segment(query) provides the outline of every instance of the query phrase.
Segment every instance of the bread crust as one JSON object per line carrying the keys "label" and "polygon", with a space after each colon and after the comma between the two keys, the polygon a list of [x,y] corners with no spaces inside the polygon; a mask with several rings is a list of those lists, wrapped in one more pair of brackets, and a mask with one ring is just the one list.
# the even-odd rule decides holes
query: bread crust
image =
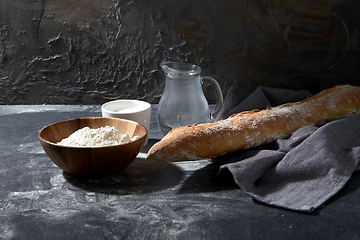
{"label": "bread crust", "polygon": [[345,85],[340,85],[327,89],[304,100],[299,102],[285,104],[275,107],[262,110],[255,110],[238,113],[226,119],[211,123],[197,124],[190,126],[174,128],[161,140],[152,146],[148,152],[146,158],[149,159],[157,159],[175,161],[194,160],[212,158],[228,153],[261,145],[289,135],[304,126],[311,125],[315,125],[326,119],[332,118],[344,115],[354,115],[360,113],[360,87]]}

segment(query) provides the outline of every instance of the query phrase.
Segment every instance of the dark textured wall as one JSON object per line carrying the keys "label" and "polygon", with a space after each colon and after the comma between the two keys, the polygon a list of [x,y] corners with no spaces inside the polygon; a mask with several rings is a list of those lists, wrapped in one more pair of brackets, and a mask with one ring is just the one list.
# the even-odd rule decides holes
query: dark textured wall
{"label": "dark textured wall", "polygon": [[297,89],[306,89],[314,92],[338,84],[346,83],[360,85],[360,3],[356,0],[291,0],[287,1],[271,0],[184,0],[180,1],[164,0],[0,0],[0,104],[101,104],[106,101],[121,98],[137,98],[157,103],[163,91],[164,79],[158,64],[165,59],[191,62],[200,65],[203,69],[203,74],[217,78],[225,95],[230,86],[238,86],[246,96],[259,85]]}

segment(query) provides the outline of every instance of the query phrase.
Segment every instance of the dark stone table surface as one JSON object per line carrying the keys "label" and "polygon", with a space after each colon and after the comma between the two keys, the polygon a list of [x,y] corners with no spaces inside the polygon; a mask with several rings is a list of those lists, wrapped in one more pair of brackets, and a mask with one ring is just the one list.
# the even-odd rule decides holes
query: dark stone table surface
{"label": "dark stone table surface", "polygon": [[75,106],[55,105],[1,105],[0,110],[0,239],[182,239],[360,239],[360,174],[355,174],[341,191],[317,210],[310,214],[294,212],[262,205],[254,201],[234,184],[231,178],[220,178],[216,176],[219,166],[207,160],[174,163],[144,159],[147,149],[161,137],[156,122],[154,105],[149,144],[143,148],[135,161],[123,171],[110,177],[98,178],[81,178],[68,175],[52,163],[43,150],[38,139],[38,131],[48,124],[66,119],[91,116],[101,116],[100,106],[82,105]]}

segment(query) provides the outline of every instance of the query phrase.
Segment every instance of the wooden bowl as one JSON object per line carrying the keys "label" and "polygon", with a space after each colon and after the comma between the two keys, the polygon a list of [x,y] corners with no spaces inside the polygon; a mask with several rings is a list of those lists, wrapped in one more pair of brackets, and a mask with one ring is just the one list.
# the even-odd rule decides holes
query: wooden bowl
{"label": "wooden bowl", "polygon": [[[39,139],[42,146],[49,158],[60,168],[69,174],[83,176],[105,176],[114,174],[125,168],[135,159],[146,139],[147,135],[147,131],[144,126],[136,122],[129,120],[116,118],[96,117],[90,117],[86,118],[81,118],[62,121],[48,125],[39,131]],[[127,133],[131,137],[138,136],[139,138],[129,143],[112,146],[100,147],[77,147],[63,146],[56,143],[66,138],[79,129],[87,126],[90,128],[98,128],[108,126],[114,126],[123,134]]]}

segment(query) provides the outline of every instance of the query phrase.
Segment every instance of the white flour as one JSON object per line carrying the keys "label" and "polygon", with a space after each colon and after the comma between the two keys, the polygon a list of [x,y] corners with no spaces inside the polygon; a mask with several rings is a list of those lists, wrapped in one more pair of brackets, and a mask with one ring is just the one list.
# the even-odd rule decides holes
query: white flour
{"label": "white flour", "polygon": [[67,138],[62,140],[57,144],[68,146],[94,147],[109,146],[128,143],[136,139],[131,139],[128,134],[122,134],[114,127],[106,126],[101,128],[93,129],[88,128],[90,127],[85,127],[76,131]]}

